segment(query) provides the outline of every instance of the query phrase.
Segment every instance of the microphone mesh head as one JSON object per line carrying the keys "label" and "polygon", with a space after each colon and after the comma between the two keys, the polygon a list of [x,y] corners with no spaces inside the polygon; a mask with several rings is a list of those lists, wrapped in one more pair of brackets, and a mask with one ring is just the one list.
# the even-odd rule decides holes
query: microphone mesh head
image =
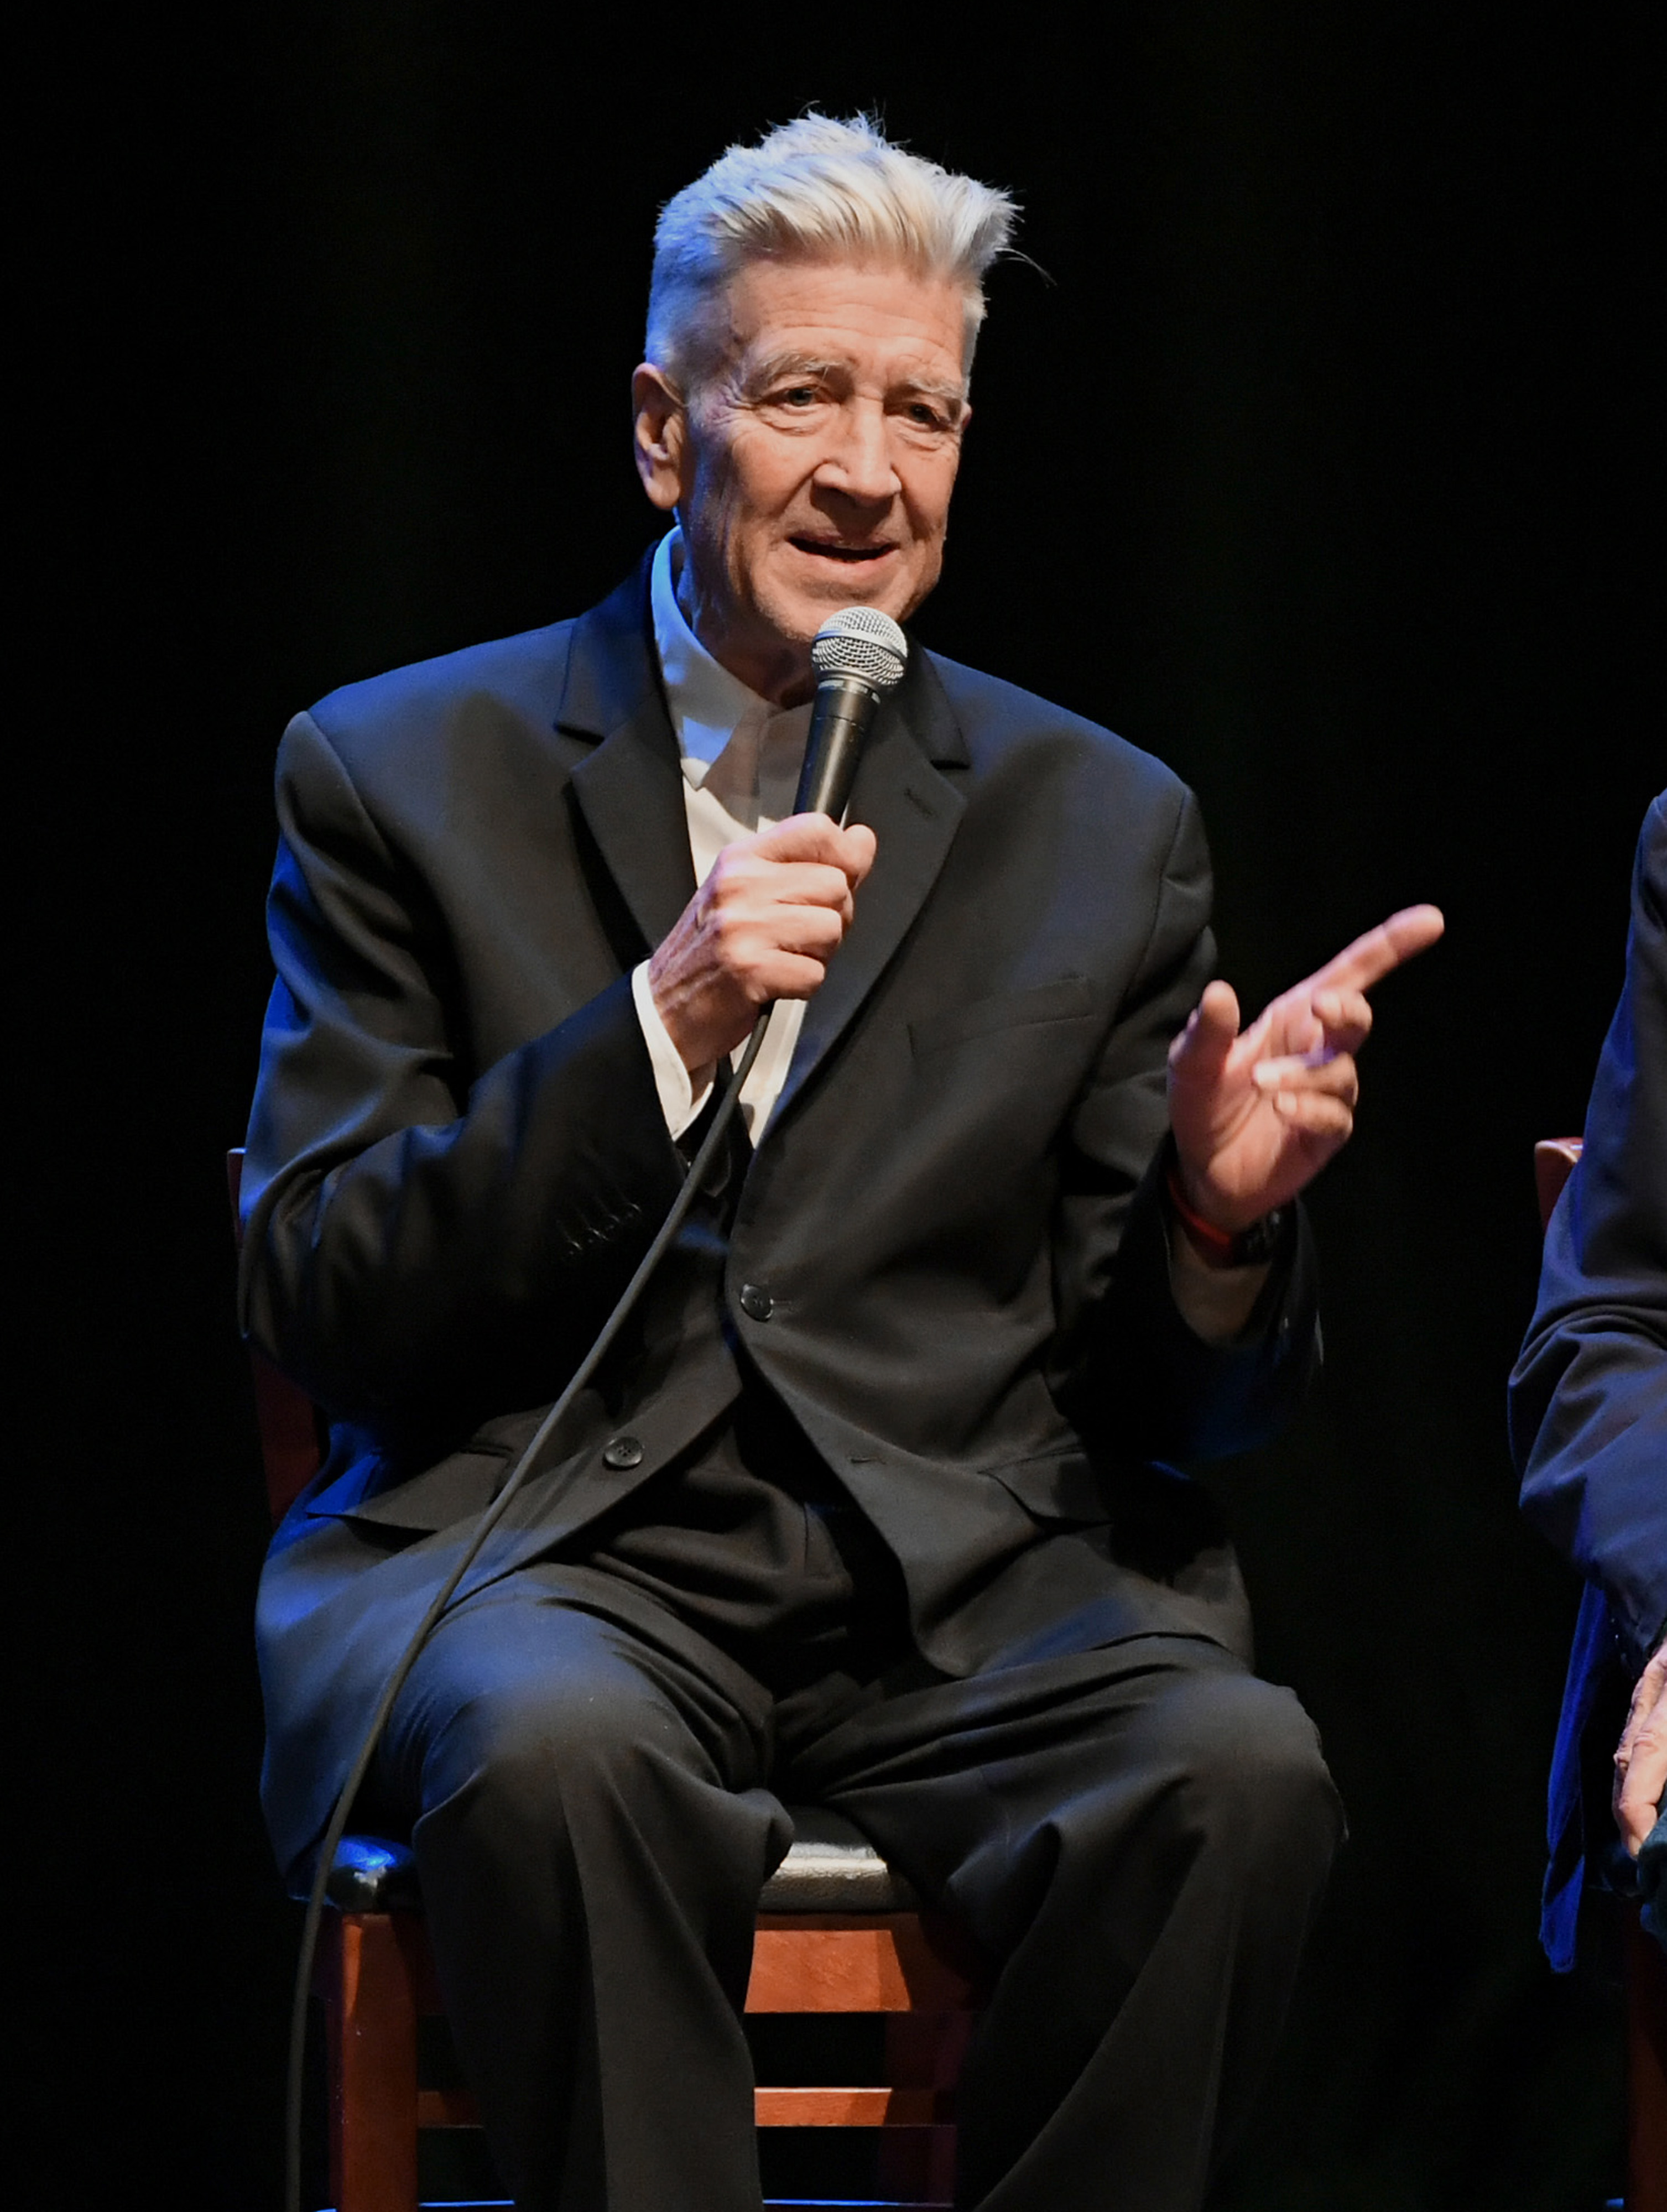
{"label": "microphone mesh head", "polygon": [[873,608],[854,606],[836,612],[823,623],[812,642],[811,658],[818,679],[855,678],[881,694],[888,692],[902,679],[908,657],[908,641],[899,625],[887,615]]}

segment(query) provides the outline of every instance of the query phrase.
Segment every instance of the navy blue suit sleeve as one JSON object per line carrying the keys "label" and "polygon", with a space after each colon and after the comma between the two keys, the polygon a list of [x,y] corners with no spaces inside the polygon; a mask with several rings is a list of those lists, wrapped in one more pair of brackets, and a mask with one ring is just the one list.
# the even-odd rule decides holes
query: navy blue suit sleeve
{"label": "navy blue suit sleeve", "polygon": [[1547,1236],[1537,1308],[1511,1383],[1510,1422],[1525,1514],[1608,1599],[1611,1617],[1635,1671],[1661,1638],[1667,1619],[1667,793],[1650,807],[1638,848],[1625,983],[1591,1091],[1582,1157],[1557,1206]]}

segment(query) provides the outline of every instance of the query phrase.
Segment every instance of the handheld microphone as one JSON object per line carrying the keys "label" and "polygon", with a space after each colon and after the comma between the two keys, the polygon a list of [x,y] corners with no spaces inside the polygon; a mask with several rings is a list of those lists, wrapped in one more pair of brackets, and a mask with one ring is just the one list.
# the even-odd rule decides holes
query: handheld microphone
{"label": "handheld microphone", "polygon": [[893,619],[876,609],[855,605],[831,615],[818,629],[812,647],[812,662],[818,682],[794,811],[824,813],[837,823],[843,819],[861,750],[879,702],[902,680],[910,651],[904,633]]}

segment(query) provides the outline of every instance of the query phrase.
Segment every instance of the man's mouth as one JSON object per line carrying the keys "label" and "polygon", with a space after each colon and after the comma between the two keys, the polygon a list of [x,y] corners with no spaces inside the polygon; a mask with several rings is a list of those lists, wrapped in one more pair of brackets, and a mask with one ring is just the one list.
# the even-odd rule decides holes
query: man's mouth
{"label": "man's mouth", "polygon": [[858,564],[877,561],[897,550],[891,544],[851,544],[838,540],[817,538],[798,534],[788,541],[801,552],[849,564]]}

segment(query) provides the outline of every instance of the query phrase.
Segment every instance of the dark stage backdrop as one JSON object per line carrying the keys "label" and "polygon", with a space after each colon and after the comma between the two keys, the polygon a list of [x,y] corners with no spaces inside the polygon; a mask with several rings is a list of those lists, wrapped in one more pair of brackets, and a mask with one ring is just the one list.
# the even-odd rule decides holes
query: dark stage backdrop
{"label": "dark stage backdrop", "polygon": [[1168,760],[1200,790],[1218,857],[1223,969],[1253,1005],[1399,903],[1439,901],[1448,943],[1382,991],[1357,1141],[1313,1194],[1327,1283],[1328,1370],[1310,1412],[1281,1447],[1210,1477],[1230,1500],[1258,1606],[1263,1664],[1317,1714],[1354,1823],[1262,2124],[1218,2202],[1229,2212],[1578,2212],[1614,2184],[1618,2039],[1603,1995],[1552,1982],[1535,1948],[1542,1785],[1574,1596],[1566,1571],[1517,1525],[1501,1395],[1536,1280],[1531,1141],[1576,1127],[1620,979],[1631,849],[1647,798],[1666,781],[1649,560],[1660,477],[1648,334],[1660,176],[1646,10],[1208,4],[805,18],[311,0],[212,22],[162,9],[100,36],[79,20],[44,75],[48,114],[27,227],[52,301],[29,330],[46,390],[12,438],[46,480],[12,843],[32,921],[19,1221],[33,1226],[22,1394],[42,1419],[10,1494],[48,1508],[11,1565],[15,1607],[35,1623],[19,1706],[42,1724],[50,1776],[31,1815],[46,1886],[16,1916],[46,1934],[70,2037],[50,2066],[76,2117],[48,2140],[52,2201],[239,2208],[274,2204],[283,2014],[295,1923],[275,1890],[254,1806],[260,1728],[247,1621],[265,1531],[246,1380],[233,1330],[221,1152],[241,1134],[267,974],[259,907],[271,856],[270,759],[287,714],[344,679],[578,611],[608,590],[652,532],[628,459],[628,404],[655,207],[726,143],[809,105],[873,105],[918,149],[1019,190],[1030,261],[996,272],[946,580],[919,624],[926,641],[1095,715]]}

